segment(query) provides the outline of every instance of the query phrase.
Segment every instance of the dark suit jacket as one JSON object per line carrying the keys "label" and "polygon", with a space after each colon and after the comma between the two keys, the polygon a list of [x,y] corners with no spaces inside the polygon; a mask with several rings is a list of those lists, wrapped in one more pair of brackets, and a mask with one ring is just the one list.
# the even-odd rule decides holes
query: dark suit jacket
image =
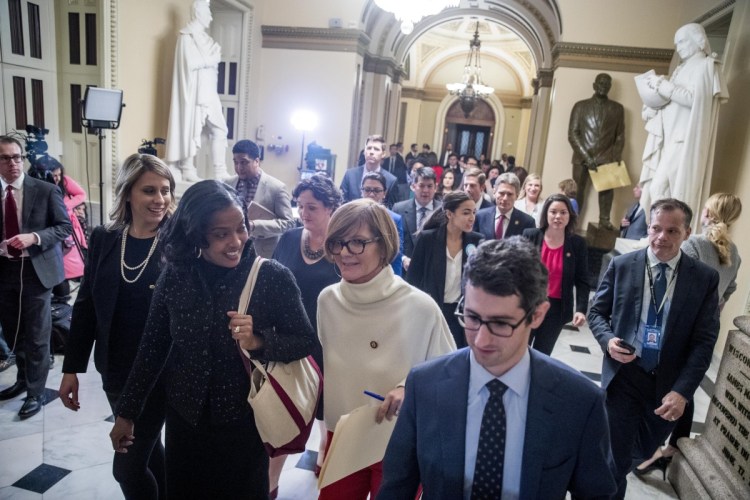
{"label": "dark suit jacket", "polygon": [[[474,231],[481,233],[486,240],[495,239],[495,221],[496,207],[492,207],[484,208],[477,212],[474,225]],[[526,229],[532,229],[536,226],[534,218],[523,212],[517,209],[513,209],[511,215],[508,228],[503,235],[503,239],[512,236],[521,236]]]}
{"label": "dark suit jacket", "polygon": [[[562,306],[562,317],[565,322],[571,321],[575,312],[580,312],[585,315],[587,311],[590,289],[588,278],[587,244],[583,238],[575,234],[565,236],[563,252]],[[545,233],[539,228],[523,230],[523,236],[535,244],[540,253]],[[574,312],[573,287],[576,291],[575,306]]]}
{"label": "dark suit jacket", "polygon": [[[679,266],[672,299],[664,330],[657,379],[657,393],[654,398],[659,400],[669,391],[674,390],[686,398],[691,398],[709,366],[714,346],[718,336],[719,322],[717,289],[720,276],[715,270],[683,253]],[[589,313],[590,327],[605,354],[602,371],[602,388],[606,389],[621,365],[606,354],[608,341],[615,336],[633,344],[639,328],[645,278],[646,249],[619,256],[612,260],[600,284]]]}
{"label": "dark suit jacket", "polygon": [[[64,280],[64,272],[60,242],[72,233],[72,225],[68,216],[59,188],[53,184],[25,175],[23,182],[23,200],[20,233],[37,233],[41,241],[41,245],[32,245],[27,250],[34,269],[44,287],[51,288]],[[0,235],[4,234],[4,219],[0,216]]]}
{"label": "dark suit jacket", "polygon": [[387,171],[393,175],[397,180],[397,184],[403,184],[407,183],[407,168],[406,164],[404,160],[400,154],[396,154],[393,168],[391,170],[391,157],[387,157],[382,160],[381,168]]}
{"label": "dark suit jacket", "polygon": [[481,210],[489,208],[495,208],[495,204],[489,201],[485,198],[483,196],[482,202],[480,205],[479,210]]}
{"label": "dark suit jacket", "polygon": [[[579,373],[559,362],[532,350],[529,394],[520,491],[520,499],[563,499],[568,490],[574,498],[607,498],[615,492],[608,428],[602,391]],[[424,499],[463,499],[466,415],[467,395],[470,375],[469,352],[467,348],[414,367],[407,378],[405,398],[384,459],[384,477],[378,500],[413,499],[420,483],[424,489]]]}
{"label": "dark suit jacket", "polygon": [[[445,225],[438,228],[422,231],[418,236],[412,259],[406,278],[407,282],[427,293],[441,306],[444,302],[445,282],[447,255],[446,257],[447,235]],[[466,263],[468,256],[466,249],[469,244],[477,246],[483,238],[478,232],[462,233],[462,270]]]}
{"label": "dark suit jacket", "polygon": [[626,227],[621,228],[620,235],[623,238],[638,240],[646,236],[647,236],[648,228],[645,215],[645,210],[639,210],[640,206],[639,201],[636,201],[628,210],[624,217],[630,221],[630,225]]}
{"label": "dark suit jacket", "polygon": [[[62,373],[82,373],[86,372],[91,350],[95,341],[94,358],[95,366],[102,375],[106,387],[107,368],[108,364],[110,331],[119,294],[122,230],[109,231],[103,226],[99,226],[94,229],[90,239],[88,259],[79,291],[74,305],[71,324],[70,335],[65,347],[65,356]],[[149,261],[148,267],[158,266],[161,256],[161,245],[157,245],[157,249]],[[147,317],[149,310],[132,311],[132,314]],[[149,290],[149,299],[153,292],[153,285]]]}
{"label": "dark suit jacket", "polygon": [[[404,236],[403,254],[411,259],[415,246],[415,235],[417,231],[417,216],[416,201],[413,199],[409,199],[394,204],[392,210],[402,216]],[[439,208],[443,204],[436,200],[432,202],[435,209]]]}
{"label": "dark suit jacket", "polygon": [[[361,198],[361,185],[365,167],[364,164],[356,167],[347,169],[341,184],[341,188],[344,199],[344,202],[346,202]],[[397,178],[386,170],[388,169],[381,167],[380,173],[386,178],[386,187],[389,195],[391,194],[393,186],[397,183]]]}

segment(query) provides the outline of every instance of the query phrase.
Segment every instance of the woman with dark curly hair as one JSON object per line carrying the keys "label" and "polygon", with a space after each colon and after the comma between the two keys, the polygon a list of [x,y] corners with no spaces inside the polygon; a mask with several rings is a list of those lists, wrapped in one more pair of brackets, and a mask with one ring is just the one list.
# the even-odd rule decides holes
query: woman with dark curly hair
{"label": "woman with dark curly hair", "polygon": [[261,265],[247,311],[236,311],[240,295],[256,257],[248,238],[248,223],[236,191],[221,182],[206,180],[194,184],[185,192],[175,213],[163,228],[165,267],[158,280],[146,326],[136,359],[117,408],[115,424],[110,434],[114,451],[125,453],[133,443],[134,424],[159,374],[163,371],[167,393],[166,436],[167,491],[171,498],[268,498],[268,457],[255,425],[252,412],[247,400],[250,384],[238,347],[251,357],[265,361],[290,362],[310,355],[314,344],[314,333],[303,307],[298,288],[290,271],[272,259]]}
{"label": "woman with dark curly hair", "polygon": [[549,272],[548,293],[550,308],[542,324],[531,332],[529,344],[539,351],[550,355],[564,325],[572,320],[573,325],[579,327],[585,324],[590,288],[588,281],[587,247],[584,239],[575,234],[577,216],[568,197],[559,193],[551,196],[546,199],[540,212],[541,219],[538,228],[524,230],[523,236],[532,241],[540,251],[542,261]]}
{"label": "woman with dark curly hair", "polygon": [[[293,191],[292,196],[296,200],[303,227],[289,230],[283,233],[272,257],[291,270],[300,289],[303,305],[317,335],[316,321],[318,296],[324,288],[339,281],[340,277],[336,273],[334,265],[324,258],[324,243],[329,221],[333,213],[341,204],[343,200],[341,192],[328,176],[317,174],[300,182]],[[269,473],[271,498],[275,498],[278,493],[278,482],[286,456],[271,458]],[[326,434],[323,419],[322,396],[318,405],[316,417],[321,431],[321,437],[315,471],[317,476],[323,463],[326,442]],[[319,367],[323,369],[322,352],[318,341],[312,354]]]}

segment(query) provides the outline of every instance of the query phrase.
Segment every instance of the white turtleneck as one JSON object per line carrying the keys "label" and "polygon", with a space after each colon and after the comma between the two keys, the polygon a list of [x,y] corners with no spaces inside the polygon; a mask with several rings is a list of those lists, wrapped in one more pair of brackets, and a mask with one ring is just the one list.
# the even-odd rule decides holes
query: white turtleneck
{"label": "white turtleneck", "polygon": [[328,430],[333,431],[340,417],[369,402],[371,398],[363,394],[364,389],[382,395],[403,384],[410,369],[419,363],[454,351],[456,347],[448,326],[439,308],[430,296],[395,276],[390,265],[386,267],[366,284],[354,284],[343,281],[325,288],[318,298],[318,333],[323,349],[325,377],[325,420]]}

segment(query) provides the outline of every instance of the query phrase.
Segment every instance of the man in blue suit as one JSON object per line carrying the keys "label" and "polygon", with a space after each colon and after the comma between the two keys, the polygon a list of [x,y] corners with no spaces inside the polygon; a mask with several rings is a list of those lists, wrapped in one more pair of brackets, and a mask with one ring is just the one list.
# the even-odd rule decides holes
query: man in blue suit
{"label": "man in blue suit", "polygon": [[612,450],[617,469],[618,493],[615,498],[624,498],[627,482],[625,477],[634,465],[651,456],[671,432],[700,383],[710,363],[719,328],[717,285],[720,278],[715,270],[683,253],[679,246],[689,237],[692,211],[685,203],[674,199],[662,199],[651,205],[651,220],[648,232],[649,248],[616,257],[610,264],[602,280],[589,313],[590,327],[605,354],[603,361],[601,387],[607,391],[607,410],[612,440]]}
{"label": "man in blue suit", "polygon": [[386,179],[387,185],[386,204],[390,207],[397,194],[394,188],[397,182],[397,178],[386,170],[381,168],[381,163],[385,153],[385,139],[380,135],[371,135],[367,137],[364,151],[365,161],[364,165],[360,165],[347,170],[341,184],[341,189],[345,202],[361,198],[361,185],[363,176],[365,172],[380,172]]}
{"label": "man in blue suit", "polygon": [[636,201],[629,207],[620,223],[620,238],[639,240],[647,236],[647,223],[644,209],[640,206],[640,201],[642,190],[640,183],[634,185],[633,192]]}
{"label": "man in blue suit", "polygon": [[[582,375],[563,364],[528,348],[529,332],[541,324],[549,307],[547,299],[547,273],[535,248],[521,237],[483,242],[468,260],[464,273],[466,280],[465,294],[456,313],[463,325],[469,347],[413,368],[406,381],[404,401],[384,458],[384,479],[378,499],[413,499],[420,483],[426,499],[518,498],[529,499],[564,499],[568,490],[574,498],[607,498],[616,491],[602,391]],[[493,440],[505,445],[491,448]],[[505,388],[499,394],[495,394],[497,386]]]}
{"label": "man in blue suit", "polygon": [[[486,240],[506,238],[513,236],[522,236],[524,229],[532,229],[536,227],[534,218],[519,210],[514,209],[514,204],[520,191],[520,181],[514,173],[503,173],[497,177],[494,189],[496,206],[482,209],[477,212],[474,225],[474,231],[481,233]],[[498,224],[502,223],[502,227]]]}

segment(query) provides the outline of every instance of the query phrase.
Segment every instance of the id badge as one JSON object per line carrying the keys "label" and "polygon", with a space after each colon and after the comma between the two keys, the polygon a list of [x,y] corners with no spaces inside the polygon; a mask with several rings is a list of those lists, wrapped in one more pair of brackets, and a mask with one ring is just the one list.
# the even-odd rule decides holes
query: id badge
{"label": "id badge", "polygon": [[660,347],[660,339],[662,332],[660,326],[644,325],[644,334],[643,349],[653,349],[658,350]]}

